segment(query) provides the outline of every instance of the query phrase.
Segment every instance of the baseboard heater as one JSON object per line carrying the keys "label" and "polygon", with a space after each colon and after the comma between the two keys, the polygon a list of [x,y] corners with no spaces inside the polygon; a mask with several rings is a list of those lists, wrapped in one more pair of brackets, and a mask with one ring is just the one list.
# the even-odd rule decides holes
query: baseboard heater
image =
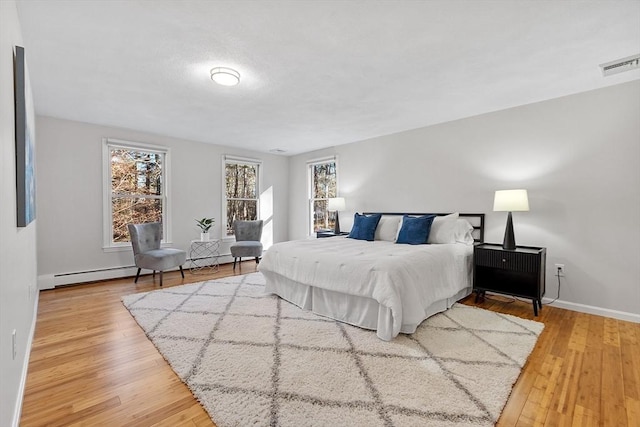
{"label": "baseboard heater", "polygon": [[104,272],[121,270],[133,268],[137,268],[133,265],[129,266],[124,266],[107,268],[90,270],[77,272],[54,274],[54,277],[61,277],[79,275],[93,273],[97,273]]}
{"label": "baseboard heater", "polygon": [[[138,268],[134,265],[110,267],[90,270],[38,276],[38,288],[42,290],[88,283],[99,281],[135,276]],[[221,264],[232,262],[231,253],[218,256],[218,262]],[[188,270],[192,261],[189,257],[183,268]],[[142,270],[142,275],[153,274],[151,270]],[[195,260],[205,259],[208,257],[202,257]],[[179,270],[176,268],[167,271]]]}

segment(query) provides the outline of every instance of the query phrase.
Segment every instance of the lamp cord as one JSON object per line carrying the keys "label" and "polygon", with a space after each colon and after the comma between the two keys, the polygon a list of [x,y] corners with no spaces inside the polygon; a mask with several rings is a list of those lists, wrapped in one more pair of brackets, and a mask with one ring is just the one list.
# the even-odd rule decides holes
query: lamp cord
{"label": "lamp cord", "polygon": [[561,278],[560,273],[561,269],[559,268],[558,267],[556,274],[558,281],[558,286],[557,297],[548,303],[542,305],[549,305],[553,303],[559,299],[560,293],[561,283],[560,276]]}
{"label": "lamp cord", "polygon": [[[561,284],[560,275],[560,269],[559,267],[556,273],[556,276],[558,280],[558,289],[556,298],[549,302],[541,305],[548,305],[552,304],[559,299],[560,293]],[[529,302],[531,301],[524,300],[514,296],[512,296],[512,299],[508,301],[505,301],[485,296],[486,301],[487,300],[491,300],[503,303],[512,303],[517,300],[523,302],[531,303]]]}

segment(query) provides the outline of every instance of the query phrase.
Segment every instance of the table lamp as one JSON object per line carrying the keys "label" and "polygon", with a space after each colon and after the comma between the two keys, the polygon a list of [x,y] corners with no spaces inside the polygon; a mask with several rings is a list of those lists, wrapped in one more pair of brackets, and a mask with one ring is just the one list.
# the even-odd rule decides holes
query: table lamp
{"label": "table lamp", "polygon": [[338,211],[345,210],[345,199],[341,197],[334,198],[329,198],[328,200],[327,211],[335,211],[336,213],[334,233],[336,234],[340,234],[339,216]]}
{"label": "table lamp", "polygon": [[507,211],[508,215],[502,248],[506,250],[516,250],[516,245],[513,228],[512,213],[514,211],[529,211],[529,205],[528,201],[527,190],[523,189],[517,189],[513,190],[499,190],[495,192],[493,211]]}

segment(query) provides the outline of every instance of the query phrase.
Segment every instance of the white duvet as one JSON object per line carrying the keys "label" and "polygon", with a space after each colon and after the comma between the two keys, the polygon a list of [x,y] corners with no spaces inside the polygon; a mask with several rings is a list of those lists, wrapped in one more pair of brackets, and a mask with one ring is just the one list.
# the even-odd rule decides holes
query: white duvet
{"label": "white duvet", "polygon": [[347,294],[371,298],[392,312],[393,336],[397,336],[403,324],[420,324],[426,317],[427,308],[434,302],[450,298],[471,285],[471,270],[473,246],[460,243],[452,244],[417,245],[397,244],[385,241],[365,241],[338,237],[283,242],[273,245],[265,254],[259,265],[260,271],[264,272],[269,285],[269,273],[274,273],[302,284]]}

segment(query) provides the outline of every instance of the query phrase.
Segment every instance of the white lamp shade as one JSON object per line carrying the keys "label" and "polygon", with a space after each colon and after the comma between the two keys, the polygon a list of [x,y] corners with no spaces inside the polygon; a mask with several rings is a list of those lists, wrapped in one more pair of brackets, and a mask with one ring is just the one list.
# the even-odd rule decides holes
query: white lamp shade
{"label": "white lamp shade", "polygon": [[345,210],[345,199],[341,197],[336,197],[338,198],[329,198],[328,201],[328,205],[327,210],[330,211],[341,211]]}
{"label": "white lamp shade", "polygon": [[513,190],[499,190],[495,192],[493,211],[506,211],[510,212],[517,211],[529,211],[529,205],[528,201],[527,190],[523,189],[517,189]]}

